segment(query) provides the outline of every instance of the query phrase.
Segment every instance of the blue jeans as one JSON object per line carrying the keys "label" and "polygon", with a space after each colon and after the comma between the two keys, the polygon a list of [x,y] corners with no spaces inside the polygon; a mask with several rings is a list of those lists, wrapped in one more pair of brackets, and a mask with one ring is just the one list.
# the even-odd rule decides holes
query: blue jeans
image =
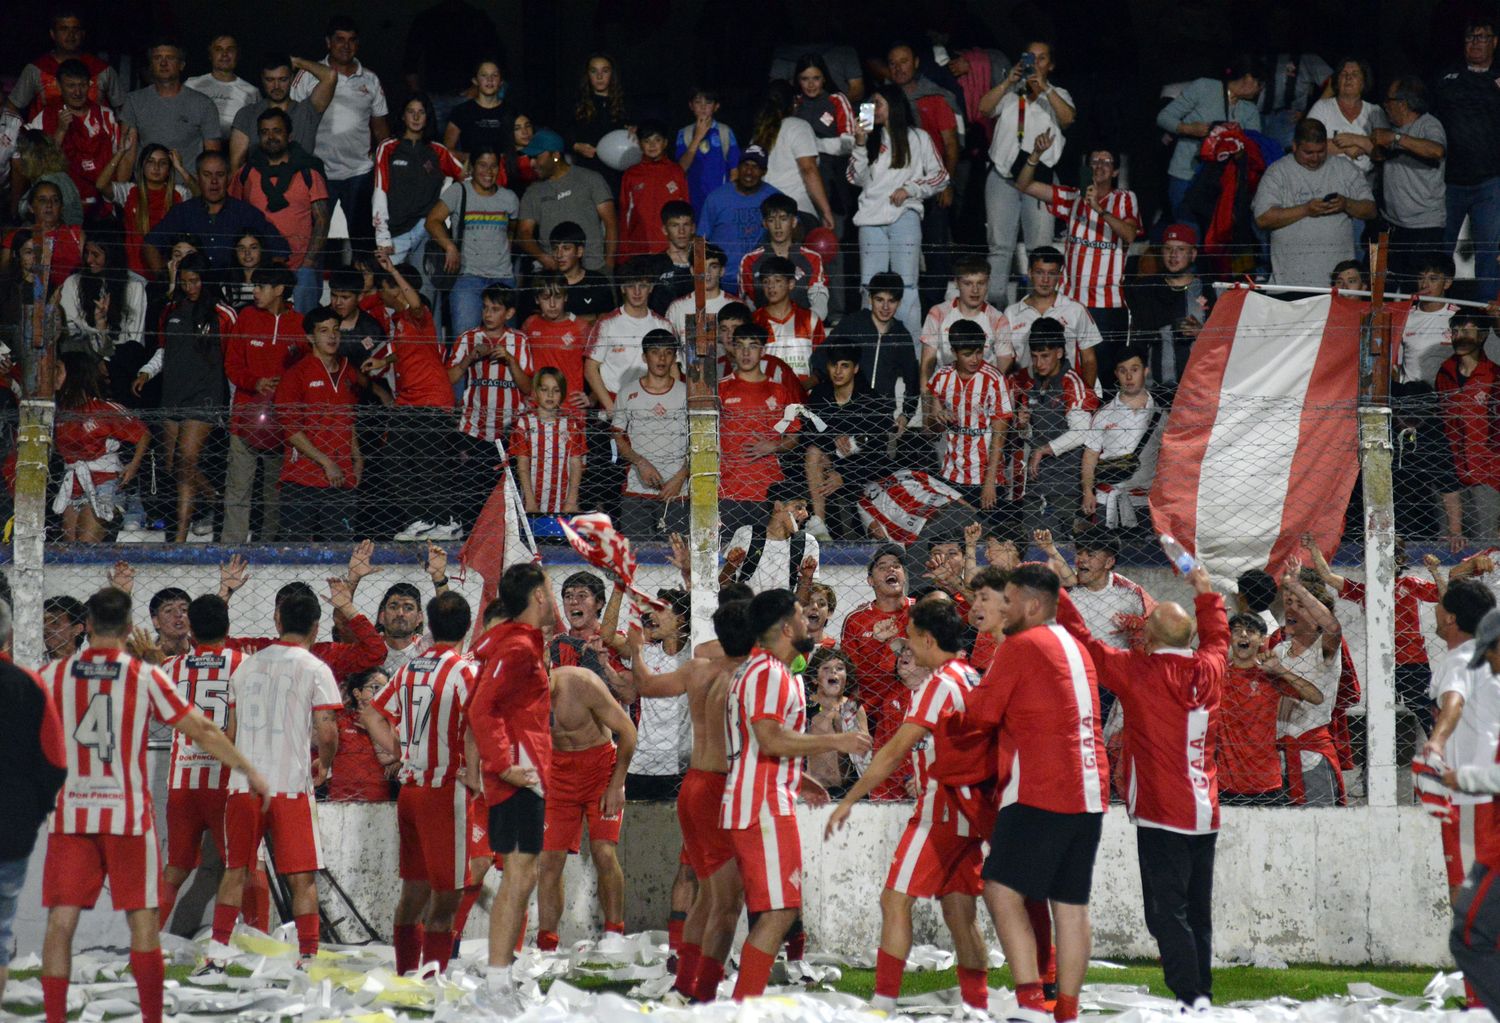
{"label": "blue jeans", "polygon": [[309,256],[304,264],[295,271],[296,281],[293,292],[293,305],[296,311],[304,315],[321,305],[323,281],[317,266],[317,257]]}
{"label": "blue jeans", "polygon": [[1184,179],[1168,176],[1167,193],[1171,216],[1174,223],[1187,223],[1196,224],[1183,208],[1184,201],[1191,185],[1191,179]]}
{"label": "blue jeans", "polygon": [[861,283],[867,285],[873,275],[880,272],[893,271],[901,277],[904,287],[896,317],[909,329],[913,340],[921,336],[920,303],[917,289],[922,237],[922,218],[915,210],[907,209],[891,224],[880,226],[859,226],[860,267]]}
{"label": "blue jeans", "polygon": [[514,288],[514,280],[463,275],[456,280],[449,295],[450,325],[450,336],[455,337],[481,324],[483,289],[496,283]]}
{"label": "blue jeans", "polygon": [[393,236],[392,241],[393,251],[391,255],[392,262],[399,265],[409,257],[422,258],[422,250],[429,237],[424,221],[417,224],[409,230],[400,235]]}
{"label": "blue jeans", "polygon": [[13,923],[17,910],[19,897],[24,887],[29,857],[23,857],[14,860],[0,861],[0,968],[9,967],[14,943]]}
{"label": "blue jeans", "polygon": [[1446,251],[1454,250],[1465,217],[1471,218],[1471,232],[1475,246],[1475,299],[1485,301],[1494,298],[1500,282],[1500,269],[1495,260],[1500,253],[1500,176],[1495,176],[1473,185],[1447,184],[1445,197],[1446,219],[1444,239]]}
{"label": "blue jeans", "polygon": [[1003,309],[1008,303],[1007,293],[1016,257],[1018,240],[1024,239],[1027,251],[1052,243],[1054,232],[1054,219],[1041,202],[1018,191],[1011,181],[992,169],[986,176],[984,186],[987,249],[991,273],[988,298],[991,304]]}

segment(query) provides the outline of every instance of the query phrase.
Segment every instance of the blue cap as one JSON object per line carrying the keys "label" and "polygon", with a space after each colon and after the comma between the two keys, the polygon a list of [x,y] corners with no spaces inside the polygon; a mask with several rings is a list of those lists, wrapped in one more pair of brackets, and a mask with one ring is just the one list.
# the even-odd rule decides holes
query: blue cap
{"label": "blue cap", "polygon": [[524,155],[534,157],[549,152],[563,153],[566,148],[562,135],[553,130],[544,128],[535,132],[531,141],[522,151]]}

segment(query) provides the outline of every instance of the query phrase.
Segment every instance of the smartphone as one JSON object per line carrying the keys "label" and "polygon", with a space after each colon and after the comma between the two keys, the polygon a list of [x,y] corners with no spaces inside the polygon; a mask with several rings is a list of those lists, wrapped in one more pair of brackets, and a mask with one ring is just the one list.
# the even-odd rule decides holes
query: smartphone
{"label": "smartphone", "polygon": [[858,121],[861,128],[866,132],[874,131],[875,123],[875,106],[873,102],[860,103],[858,114]]}
{"label": "smartphone", "polygon": [[1324,202],[1333,202],[1339,197],[1339,193],[1335,192],[1333,193],[1329,193],[1324,196],[1322,200]]}

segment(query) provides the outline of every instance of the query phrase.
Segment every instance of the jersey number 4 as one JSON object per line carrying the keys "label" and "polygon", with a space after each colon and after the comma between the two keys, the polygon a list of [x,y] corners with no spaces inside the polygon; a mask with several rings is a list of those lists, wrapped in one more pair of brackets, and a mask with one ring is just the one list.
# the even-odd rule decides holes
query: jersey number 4
{"label": "jersey number 4", "polygon": [[92,756],[100,762],[107,764],[112,762],[116,748],[111,694],[97,693],[92,696],[82,717],[74,729],[73,738],[79,745],[89,750]]}

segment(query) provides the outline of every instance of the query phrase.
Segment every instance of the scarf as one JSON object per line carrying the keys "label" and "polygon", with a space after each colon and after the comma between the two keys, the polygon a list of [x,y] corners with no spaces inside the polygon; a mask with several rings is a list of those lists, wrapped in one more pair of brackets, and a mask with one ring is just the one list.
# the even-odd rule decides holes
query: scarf
{"label": "scarf", "polygon": [[323,162],[294,143],[290,143],[288,150],[288,160],[279,164],[271,164],[268,156],[258,148],[248,157],[244,168],[240,173],[241,185],[247,183],[251,170],[260,172],[261,189],[265,197],[267,214],[274,214],[288,207],[286,191],[297,174],[309,175],[312,170],[323,172]]}

